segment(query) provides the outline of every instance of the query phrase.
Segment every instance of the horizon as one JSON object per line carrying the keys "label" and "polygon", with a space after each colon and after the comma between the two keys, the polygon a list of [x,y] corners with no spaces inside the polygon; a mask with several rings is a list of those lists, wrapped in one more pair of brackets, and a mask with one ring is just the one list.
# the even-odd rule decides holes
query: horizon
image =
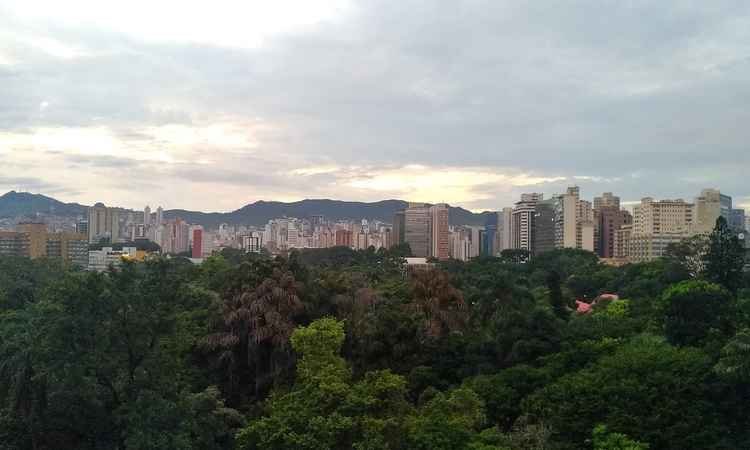
{"label": "horizon", "polygon": [[[103,199],[87,204],[74,201],[65,201],[53,195],[12,189],[0,195],[2,197],[13,192],[21,194],[41,195],[68,204],[77,204],[88,207],[98,202],[102,202],[109,207],[121,208],[126,210],[141,211],[147,206],[154,210],[160,206],[166,211],[177,210],[207,214],[228,214],[239,210],[245,207],[262,202],[269,203],[278,203],[289,204],[307,201],[327,201],[371,204],[392,201],[409,202],[411,200],[391,198],[369,201],[363,201],[329,198],[305,198],[297,200],[287,201],[260,199],[247,202],[233,209],[223,211],[194,209],[187,207],[176,207],[153,204],[149,204],[138,207],[124,206],[119,204],[109,203]],[[447,203],[450,207],[460,208],[475,214],[481,214],[501,211],[503,207],[512,207],[515,202],[508,205],[501,206],[494,210],[490,209],[474,210],[467,208],[463,205]],[[642,198],[652,197],[656,200],[663,200],[667,198],[660,198],[645,194],[640,200],[624,200],[620,198],[621,208],[632,211],[632,207],[640,203]],[[729,195],[733,200],[733,207],[741,209],[750,209],[750,204],[734,203],[735,199],[731,194],[722,191],[718,187],[722,194]],[[686,196],[677,196],[669,199],[682,199],[689,203],[693,202],[698,193]],[[604,192],[587,195],[583,192],[581,198],[585,200],[601,196]],[[555,193],[542,192],[546,200],[562,192]],[[444,202],[434,202],[423,202],[433,204],[443,203]],[[707,186],[706,189],[717,189],[716,187]],[[607,191],[617,196],[617,191]]]}
{"label": "horizon", "polygon": [[386,197],[449,203],[474,211],[507,207],[523,192],[560,192],[573,183],[590,195],[613,190],[630,202],[644,195],[672,199],[717,184],[740,205],[750,206],[750,189],[743,168],[750,167],[749,130],[738,125],[750,121],[745,99],[750,95],[750,3],[722,0],[708,6],[675,1],[627,4],[580,0],[562,5],[483,1],[462,3],[324,0],[235,3],[221,0],[207,5],[186,5],[173,1],[88,4],[82,0],[66,2],[0,0],[0,156],[0,190],[22,189],[89,205],[101,199],[121,205],[178,204],[200,210],[230,211],[248,199],[271,199],[286,202],[307,198],[342,198],[369,203]]}

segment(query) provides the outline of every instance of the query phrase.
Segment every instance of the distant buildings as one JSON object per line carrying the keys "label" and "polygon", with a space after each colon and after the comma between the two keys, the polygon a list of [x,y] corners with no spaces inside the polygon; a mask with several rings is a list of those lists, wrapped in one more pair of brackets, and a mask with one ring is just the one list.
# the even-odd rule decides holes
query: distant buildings
{"label": "distant buildings", "polygon": [[16,231],[0,232],[0,256],[15,256],[28,257],[33,259],[40,258],[48,258],[59,259],[68,264],[86,267],[88,255],[88,238],[84,235],[68,232],[62,232],[52,233],[48,232],[46,224],[29,222],[19,224]]}
{"label": "distant buildings", "polygon": [[135,247],[125,247],[120,250],[115,250],[111,247],[105,247],[100,250],[93,250],[88,253],[88,262],[87,269],[90,271],[102,272],[107,270],[111,267],[119,267],[124,259],[137,259],[137,251]]}

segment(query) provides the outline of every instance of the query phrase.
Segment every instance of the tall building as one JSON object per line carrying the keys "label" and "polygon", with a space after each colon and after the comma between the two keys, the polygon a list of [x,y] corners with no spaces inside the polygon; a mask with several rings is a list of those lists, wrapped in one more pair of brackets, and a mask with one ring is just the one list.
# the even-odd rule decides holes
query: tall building
{"label": "tall building", "polygon": [[534,227],[533,236],[534,234],[532,254],[535,256],[555,249],[555,207],[558,199],[554,199],[544,200],[537,202],[535,209]]}
{"label": "tall building", "polygon": [[600,210],[607,207],[616,209],[620,211],[620,197],[614,195],[610,192],[604,192],[601,197],[595,197],[594,199],[593,206],[594,210]]}
{"label": "tall building", "polygon": [[426,204],[411,203],[408,208],[404,211],[405,219],[405,243],[410,245],[412,256],[417,257],[426,257],[430,256],[432,239],[431,232],[431,214],[430,209]]}
{"label": "tall building", "polygon": [[491,213],[486,218],[484,228],[484,233],[483,246],[480,252],[482,255],[489,256],[495,256],[498,254],[497,247],[499,228],[498,219],[499,221],[499,215],[495,213]]}
{"label": "tall building", "polygon": [[353,234],[352,231],[347,230],[343,229],[338,229],[335,233],[335,245],[338,246],[352,247]]}
{"label": "tall building", "polygon": [[578,186],[567,187],[566,193],[556,197],[554,205],[555,248],[573,248],[594,251],[594,214],[590,202],[580,199],[580,190]]}
{"label": "tall building", "polygon": [[431,242],[431,248],[430,255],[438,259],[443,260],[449,259],[449,209],[447,204],[436,204],[430,208],[430,220]]}
{"label": "tall building", "polygon": [[499,251],[512,248],[512,216],[513,208],[508,207],[504,207],[501,212],[502,220],[498,222],[502,223],[502,228],[498,230],[500,237],[500,242]]}
{"label": "tall building", "polygon": [[144,215],[143,224],[147,226],[151,225],[151,211],[150,206],[147,205],[144,209]]}
{"label": "tall building", "polygon": [[203,257],[203,230],[200,228],[196,228],[193,230],[192,243],[192,258],[198,259]]}
{"label": "tall building", "polygon": [[678,242],[694,232],[693,211],[693,204],[687,203],[683,199],[654,201],[654,198],[647,197],[642,199],[640,204],[633,207],[633,220],[627,250],[627,258],[633,261],[646,261],[663,256],[666,249],[669,244]]}
{"label": "tall building", "polygon": [[181,219],[178,218],[165,223],[160,227],[161,231],[161,240],[160,244],[162,248],[162,253],[173,254],[186,253],[189,249],[189,240],[190,236],[189,231],[189,225]]}
{"label": "tall building", "polygon": [[465,227],[453,227],[449,234],[450,252],[450,256],[451,258],[463,261],[468,261],[471,257],[471,230]]}
{"label": "tall building", "polygon": [[76,233],[85,235],[88,239],[89,233],[88,219],[83,218],[85,219],[79,219],[76,223],[75,227],[75,231]]}
{"label": "tall building", "polygon": [[89,208],[88,229],[89,233],[88,235],[90,243],[97,243],[103,240],[110,242],[116,242],[119,236],[119,213],[116,209],[107,207],[102,203],[96,203],[94,206]]}
{"label": "tall building", "polygon": [[164,216],[163,207],[159,206],[156,211],[156,220],[155,225],[158,226],[164,223]]}
{"label": "tall building", "polygon": [[543,194],[533,193],[531,194],[522,194],[521,201],[517,202],[512,212],[512,223],[511,227],[512,233],[512,238],[511,247],[514,249],[521,249],[526,250],[532,253],[534,246],[534,225],[536,213],[536,203],[543,200]]}
{"label": "tall building", "polygon": [[[699,196],[695,198],[693,231],[696,233],[702,233],[706,234],[711,232],[715,226],[716,220],[724,214],[727,219],[728,211],[725,213],[722,212],[727,208],[731,209],[731,197],[723,196],[718,189],[703,189]],[[726,204],[728,198],[729,205]]]}
{"label": "tall building", "polygon": [[615,258],[616,233],[625,225],[631,225],[633,220],[632,215],[627,211],[614,206],[603,206],[596,210],[596,243],[595,247],[598,255],[603,258]]}
{"label": "tall building", "polygon": [[392,236],[391,241],[394,246],[399,245],[405,243],[405,211],[397,211],[394,216],[393,223],[391,231]]}
{"label": "tall building", "polygon": [[746,225],[746,218],[744,209],[731,209],[729,216],[728,225],[731,229],[737,233],[740,233],[747,230]]}

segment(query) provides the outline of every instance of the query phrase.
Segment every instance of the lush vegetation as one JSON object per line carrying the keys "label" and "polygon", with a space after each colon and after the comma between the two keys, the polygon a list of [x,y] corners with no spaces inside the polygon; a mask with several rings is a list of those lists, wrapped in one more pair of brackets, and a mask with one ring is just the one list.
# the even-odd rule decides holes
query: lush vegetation
{"label": "lush vegetation", "polygon": [[[750,449],[750,283],[740,245],[720,221],[711,237],[674,247],[665,259],[617,268],[601,265],[593,254],[574,250],[555,251],[530,259],[516,252],[469,262],[447,261],[428,272],[406,275],[402,258],[409,248],[357,252],[343,248],[294,252],[287,258],[248,256],[228,251],[196,266],[179,257],[126,264],[105,274],[80,272],[45,260],[0,259],[0,449],[368,449],[495,450],[506,449]],[[594,305],[588,314],[577,313],[575,299]],[[615,292],[619,299],[598,296]]]}

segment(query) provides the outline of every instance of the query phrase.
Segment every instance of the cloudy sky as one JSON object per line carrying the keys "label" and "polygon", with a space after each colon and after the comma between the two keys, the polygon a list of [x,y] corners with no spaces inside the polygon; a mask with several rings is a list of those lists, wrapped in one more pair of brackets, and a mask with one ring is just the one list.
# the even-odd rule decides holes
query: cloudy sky
{"label": "cloudy sky", "polygon": [[24,190],[89,204],[98,201],[139,209],[145,204],[215,211],[233,210],[251,201],[326,198],[369,201],[390,198],[452,203],[476,210],[509,207],[521,192],[561,192],[567,184],[580,184],[584,198],[612,190],[628,202],[647,196],[690,199],[703,187],[717,187],[734,197],[737,204],[750,205],[750,1],[594,0],[518,1],[324,0],[224,1],[199,2],[169,1],[0,0],[0,191]]}

